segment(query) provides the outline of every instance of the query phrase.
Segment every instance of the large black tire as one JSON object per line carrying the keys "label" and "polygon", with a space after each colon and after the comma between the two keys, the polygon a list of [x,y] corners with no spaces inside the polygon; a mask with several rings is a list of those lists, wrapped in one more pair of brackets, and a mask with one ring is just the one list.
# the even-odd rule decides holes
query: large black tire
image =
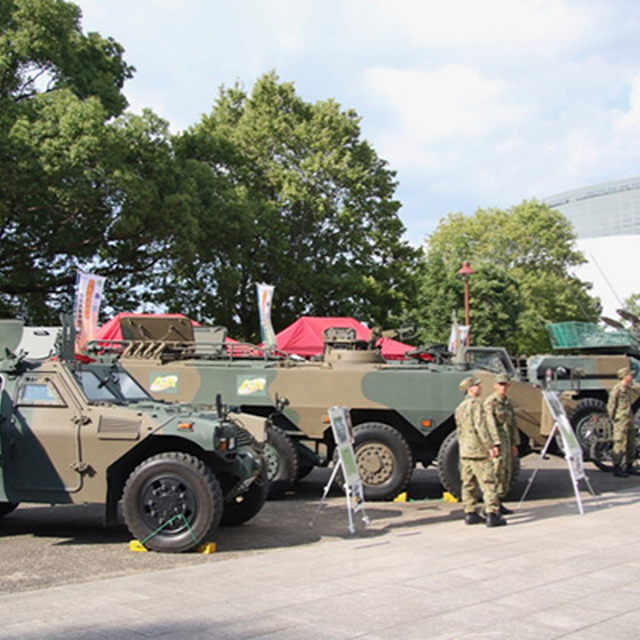
{"label": "large black tire", "polygon": [[220,524],[224,526],[237,526],[246,522],[255,516],[262,508],[266,502],[269,489],[269,485],[266,467],[264,467],[260,474],[251,484],[247,492],[238,496],[231,501],[224,504],[224,508]]}
{"label": "large black tire", "polygon": [[298,478],[299,470],[298,454],[294,443],[288,435],[281,429],[275,426],[269,426],[267,433],[267,439],[264,449],[264,457],[266,464],[269,484],[268,499],[276,499],[282,497],[288,491],[292,489]]}
{"label": "large black tire", "polygon": [[[459,446],[457,436],[457,432],[453,430],[443,441],[439,450],[437,460],[439,477],[443,487],[457,499],[461,499],[461,480],[460,469]],[[520,460],[518,456],[512,456],[511,477],[509,492],[514,487],[520,472]]]}
{"label": "large black tire", "polygon": [[591,458],[594,444],[606,426],[603,420],[608,420],[607,408],[604,402],[595,398],[584,398],[579,401],[570,418],[570,422],[583,451],[583,456],[586,461]]}
{"label": "large black tire", "polygon": [[[170,552],[184,552],[197,547],[205,540],[210,530],[218,525],[223,513],[223,497],[219,482],[211,470],[197,457],[181,452],[166,452],[150,457],[137,466],[126,481],[122,499],[124,520],[132,535],[143,543],[145,547],[152,550]],[[158,531],[167,522],[165,527]]]}
{"label": "large black tire", "polygon": [[0,502],[0,517],[4,517],[16,509],[19,503],[4,502]]}
{"label": "large black tire", "polygon": [[613,447],[613,443],[610,439],[605,441],[595,441],[591,444],[590,457],[591,461],[602,471],[608,472],[612,472],[614,468],[612,453]]}
{"label": "large black tire", "polygon": [[437,458],[438,472],[441,484],[443,485],[444,489],[457,498],[461,497],[461,483],[459,453],[459,445],[456,431],[453,431],[445,437],[439,449]]}
{"label": "large black tire", "polygon": [[[601,471],[610,472],[614,471],[613,456],[613,441],[602,437],[592,443],[590,449],[590,459]],[[634,413],[634,421],[636,436],[636,458],[640,458],[640,408]],[[610,434],[612,438],[612,429]]]}
{"label": "large black tire", "polygon": [[358,424],[353,430],[354,438],[354,453],[363,487],[364,500],[375,501],[390,500],[405,490],[413,470],[413,458],[408,444],[400,432],[387,424],[375,422]]}

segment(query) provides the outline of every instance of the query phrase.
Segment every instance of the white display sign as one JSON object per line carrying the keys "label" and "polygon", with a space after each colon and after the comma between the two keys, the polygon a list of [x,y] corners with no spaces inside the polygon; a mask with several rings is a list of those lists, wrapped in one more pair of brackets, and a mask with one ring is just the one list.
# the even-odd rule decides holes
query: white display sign
{"label": "white display sign", "polygon": [[331,407],[328,412],[343,472],[345,484],[345,490],[351,497],[353,510],[357,512],[364,506],[364,499],[362,483],[359,473],[353,447],[353,438],[348,407]]}
{"label": "white display sign", "polygon": [[316,518],[325,501],[331,486],[339,470],[341,470],[344,478],[344,489],[346,496],[350,534],[356,533],[353,521],[353,512],[360,512],[365,526],[370,523],[364,509],[364,492],[353,447],[354,442],[349,411],[348,407],[341,407],[335,406],[328,409],[328,413],[339,458],[338,463],[335,467],[328,482],[324,488],[323,495],[315,515],[311,522],[312,527]]}
{"label": "white display sign", "polygon": [[[580,513],[584,515],[579,486],[579,480],[584,480],[591,494],[596,496],[584,471],[583,452],[564,409],[557,392],[548,390],[542,390],[543,396],[554,420],[554,426],[540,455],[541,460],[545,458],[548,449],[555,436],[559,433],[561,438],[563,451],[573,483],[576,499]],[[522,505],[537,473],[539,467],[536,467],[528,482],[523,495],[519,503],[518,508]]]}

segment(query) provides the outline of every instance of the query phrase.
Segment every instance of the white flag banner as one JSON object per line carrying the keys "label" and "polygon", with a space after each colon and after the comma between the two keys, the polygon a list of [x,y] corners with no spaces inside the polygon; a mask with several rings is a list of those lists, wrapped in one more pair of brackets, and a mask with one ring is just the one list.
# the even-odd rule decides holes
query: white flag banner
{"label": "white flag banner", "polygon": [[459,325],[454,321],[452,324],[448,346],[448,350],[455,355],[456,355],[461,345],[465,343],[469,333],[470,325]]}
{"label": "white flag banner", "polygon": [[260,326],[262,341],[264,347],[271,348],[276,346],[276,339],[275,332],[272,325],[271,319],[272,297],[273,299],[274,286],[263,283],[259,283],[255,286],[257,287],[258,305]]}
{"label": "white flag banner", "polygon": [[74,311],[74,324],[76,332],[76,340],[75,347],[76,353],[83,352],[86,348],[87,343],[93,339],[97,328],[99,311],[105,279],[103,276],[78,271],[76,279]]}

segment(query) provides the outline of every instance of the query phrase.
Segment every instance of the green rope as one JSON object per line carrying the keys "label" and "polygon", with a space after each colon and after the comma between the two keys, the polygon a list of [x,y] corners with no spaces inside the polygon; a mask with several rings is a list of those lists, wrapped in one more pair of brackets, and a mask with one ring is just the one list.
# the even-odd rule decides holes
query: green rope
{"label": "green rope", "polygon": [[161,525],[161,526],[144,538],[140,543],[144,546],[146,542],[150,539],[155,536],[165,528],[171,524],[174,520],[182,518],[182,519],[193,539],[196,544],[200,544],[200,541],[195,535],[186,517],[183,513],[181,513],[174,516]]}

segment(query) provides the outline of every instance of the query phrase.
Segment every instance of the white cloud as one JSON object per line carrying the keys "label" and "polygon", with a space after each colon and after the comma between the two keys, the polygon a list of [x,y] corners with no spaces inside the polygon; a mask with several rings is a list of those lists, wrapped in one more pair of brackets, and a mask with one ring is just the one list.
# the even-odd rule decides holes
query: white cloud
{"label": "white cloud", "polygon": [[[525,115],[523,109],[511,103],[503,82],[485,79],[476,69],[454,64],[448,64],[435,70],[378,68],[367,71],[367,79],[374,92],[392,105],[396,114],[397,125],[392,131],[388,125],[383,144],[393,160],[401,165],[418,163],[422,167],[432,166],[436,162],[442,163],[453,146],[460,152],[460,143],[478,142],[502,132],[508,138],[509,132]],[[451,155],[451,162],[457,159]]]}
{"label": "white cloud", "polygon": [[401,30],[404,35],[412,39],[412,44],[435,46],[460,46],[466,49],[478,46],[491,49],[508,45],[515,51],[525,48],[544,49],[552,45],[554,49],[565,47],[586,35],[591,29],[593,23],[589,13],[569,3],[556,0],[472,0],[452,0],[445,2],[438,0],[397,0],[392,3],[387,0],[376,0],[376,12],[389,28]]}
{"label": "white cloud", "polygon": [[630,79],[629,98],[628,110],[615,110],[613,114],[614,118],[614,128],[620,135],[625,136],[631,135],[636,139],[640,134],[640,74],[636,74]]}
{"label": "white cloud", "polygon": [[472,212],[476,207],[509,206],[531,196],[543,197],[564,190],[638,173],[640,140],[640,3],[599,0],[355,0],[244,0],[240,3],[199,0],[110,0],[108,11],[99,0],[75,0],[86,11],[87,27],[124,44],[126,60],[137,68],[136,76],[124,89],[135,111],[146,105],[171,121],[173,129],[187,127],[211,109],[221,83],[228,86],[238,80],[250,89],[258,76],[274,68],[283,81],[293,81],[301,97],[310,101],[332,98],[361,115],[364,135],[397,172],[401,187],[398,194],[407,204],[400,214],[414,239],[425,234],[448,211]]}

